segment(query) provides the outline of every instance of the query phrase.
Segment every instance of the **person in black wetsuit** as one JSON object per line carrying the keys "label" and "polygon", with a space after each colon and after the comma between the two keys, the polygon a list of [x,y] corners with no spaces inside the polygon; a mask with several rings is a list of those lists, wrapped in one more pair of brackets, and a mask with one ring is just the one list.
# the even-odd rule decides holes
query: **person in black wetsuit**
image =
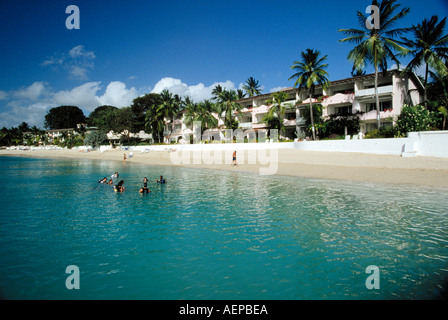
{"label": "person in black wetsuit", "polygon": [[138,191],[141,193],[149,193],[150,191],[148,187],[147,186],[148,179],[145,177],[143,180],[143,187]]}
{"label": "person in black wetsuit", "polygon": [[120,180],[116,186],[114,188],[115,191],[118,192],[123,192],[125,189],[124,185],[123,187],[124,181],[122,180]]}

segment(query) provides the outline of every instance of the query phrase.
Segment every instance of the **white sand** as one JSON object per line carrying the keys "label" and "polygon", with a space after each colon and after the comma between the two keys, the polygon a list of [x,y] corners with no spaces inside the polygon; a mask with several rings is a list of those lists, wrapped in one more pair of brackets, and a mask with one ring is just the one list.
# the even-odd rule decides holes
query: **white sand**
{"label": "white sand", "polygon": [[[293,149],[278,149],[273,152],[278,152],[277,156],[269,158],[270,162],[263,161],[259,153],[255,164],[249,164],[249,156],[247,152],[238,152],[239,167],[231,166],[231,153],[218,153],[218,155],[211,153],[212,159],[205,152],[199,155],[200,164],[193,164],[194,157],[198,158],[198,154],[192,154],[181,166],[249,172],[259,174],[260,170],[267,169],[269,165],[274,174],[315,178],[385,183],[421,185],[443,187],[448,187],[448,159],[424,157],[403,158],[399,156],[350,153],[304,151]],[[0,155],[4,155],[51,158],[92,159],[123,161],[123,151],[117,150],[106,151],[102,153],[98,151],[86,152],[78,150],[32,150],[27,151],[11,150],[0,150]],[[172,160],[182,155],[175,152],[171,153],[166,151],[142,153],[134,150],[133,157],[126,160],[128,162],[140,163],[152,165],[176,165]],[[219,164],[220,160],[224,164]]]}

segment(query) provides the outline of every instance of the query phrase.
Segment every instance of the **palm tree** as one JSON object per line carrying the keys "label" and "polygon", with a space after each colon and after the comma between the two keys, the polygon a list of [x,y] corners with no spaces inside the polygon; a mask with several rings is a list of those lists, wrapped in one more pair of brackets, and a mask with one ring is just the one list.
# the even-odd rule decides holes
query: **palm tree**
{"label": "palm tree", "polygon": [[158,105],[154,104],[155,105],[149,105],[145,117],[145,132],[151,132],[154,141],[157,136],[159,144],[161,142],[161,138],[163,135],[164,125],[165,127],[164,118],[164,114],[162,109]]}
{"label": "palm tree", "polygon": [[241,99],[245,98],[246,94],[242,89],[237,89],[236,93],[237,97],[237,100],[241,100]]}
{"label": "palm tree", "polygon": [[369,17],[359,11],[357,13],[358,21],[362,29],[342,29],[338,30],[349,36],[339,41],[344,42],[353,43],[357,46],[349,52],[348,59],[354,63],[354,67],[359,70],[364,69],[366,64],[373,64],[375,71],[375,97],[377,113],[378,130],[381,124],[380,119],[380,108],[378,92],[378,69],[381,68],[384,73],[387,69],[387,64],[389,60],[393,61],[399,66],[398,57],[406,55],[409,51],[402,42],[393,38],[409,30],[405,28],[394,28],[394,26],[400,18],[406,16],[409,12],[410,8],[404,8],[395,15],[395,11],[399,8],[400,4],[395,4],[396,0],[383,0],[379,5],[377,0],[373,0],[372,5],[379,8],[379,30],[374,27],[368,28],[366,22]]}
{"label": "palm tree", "polygon": [[161,100],[161,104],[157,107],[161,110],[159,110],[166,118],[170,119],[172,128],[170,129],[174,132],[174,123],[175,117],[178,113],[179,109],[179,105],[176,103],[176,99],[169,91],[169,90],[164,89],[160,94]]}
{"label": "palm tree", "polygon": [[278,92],[271,94],[271,99],[267,100],[267,104],[270,108],[267,114],[264,119],[266,123],[278,123],[279,131],[280,129],[280,134],[284,136],[285,132],[284,131],[284,123],[283,123],[285,115],[287,109],[291,108],[293,106],[290,104],[284,104],[288,97],[287,93],[283,91],[278,91]]}
{"label": "palm tree", "polygon": [[448,34],[443,35],[446,22],[446,17],[438,23],[438,16],[432,16],[430,20],[424,19],[420,24],[412,26],[411,31],[414,36],[415,40],[410,40],[406,38],[402,38],[410,49],[412,54],[414,57],[407,66],[404,71],[409,72],[413,71],[424,63],[425,63],[424,96],[424,103],[426,109],[427,107],[427,91],[428,83],[429,67],[433,68],[439,75],[444,76],[448,75],[448,69],[444,62],[448,60],[448,50],[447,46],[448,40]]}
{"label": "palm tree", "polygon": [[242,88],[246,91],[250,98],[257,95],[260,95],[261,93],[259,82],[252,77],[249,77],[245,84]]}
{"label": "palm tree", "polygon": [[216,85],[214,89],[212,91],[212,100],[216,101],[220,100],[219,99],[220,94],[226,89],[223,89],[221,85],[217,84],[219,85]]}
{"label": "palm tree", "polygon": [[197,111],[197,121],[201,121],[202,130],[209,129],[217,127],[218,121],[213,115],[214,107],[210,100],[204,100],[203,102],[199,103]]}
{"label": "palm tree", "polygon": [[236,102],[238,99],[238,95],[236,91],[223,89],[217,98],[218,101],[216,105],[218,112],[220,116],[224,113],[224,123],[227,128],[232,128],[234,125],[233,117],[235,111],[240,112],[242,108],[240,104]]}
{"label": "palm tree", "polygon": [[306,88],[309,96],[310,104],[311,127],[314,141],[316,139],[313,115],[313,106],[312,99],[317,85],[322,85],[323,91],[329,87],[330,83],[328,79],[328,73],[324,70],[329,65],[324,63],[327,59],[327,55],[320,57],[321,55],[320,51],[312,49],[305,49],[307,50],[301,53],[302,61],[295,61],[291,67],[291,69],[298,71],[287,80],[297,79],[294,85],[294,88],[298,87],[299,92]]}

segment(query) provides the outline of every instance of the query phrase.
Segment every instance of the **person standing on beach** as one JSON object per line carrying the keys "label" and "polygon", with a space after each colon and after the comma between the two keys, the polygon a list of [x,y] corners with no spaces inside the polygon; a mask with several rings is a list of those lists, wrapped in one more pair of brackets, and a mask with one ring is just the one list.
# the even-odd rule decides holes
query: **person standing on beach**
{"label": "person standing on beach", "polygon": [[233,157],[232,164],[233,166],[237,165],[235,166],[239,166],[236,159],[236,149],[233,153]]}
{"label": "person standing on beach", "polygon": [[123,161],[126,161],[126,154],[124,152],[124,156]]}

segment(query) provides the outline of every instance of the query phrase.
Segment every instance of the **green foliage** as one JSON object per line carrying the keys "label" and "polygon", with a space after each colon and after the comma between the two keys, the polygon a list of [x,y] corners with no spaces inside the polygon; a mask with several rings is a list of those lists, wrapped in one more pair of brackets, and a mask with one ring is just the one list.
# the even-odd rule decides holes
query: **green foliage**
{"label": "green foliage", "polygon": [[260,88],[259,81],[256,80],[252,77],[250,77],[243,86],[242,88],[246,91],[250,98],[257,95],[260,95],[262,91]]}
{"label": "green foliage", "polygon": [[[307,90],[310,100],[314,94],[316,85],[321,85],[324,90],[330,86],[330,82],[328,79],[328,74],[326,70],[329,64],[324,63],[327,59],[327,55],[321,57],[321,54],[319,50],[307,49],[301,53],[301,61],[295,61],[290,69],[298,71],[287,80],[296,79],[294,86],[294,88],[298,87],[299,91],[305,89]],[[315,138],[315,133],[322,129],[320,123],[314,123],[315,116],[309,116],[310,120],[310,128],[314,127],[316,131],[312,133],[314,140]],[[310,102],[310,113],[313,112],[312,102]]]}
{"label": "green foliage", "polygon": [[413,106],[403,105],[402,111],[398,117],[396,123],[396,130],[398,136],[405,136],[409,132],[413,132],[435,130],[437,125],[438,117],[435,113],[428,110],[423,106],[419,105]]}
{"label": "green foliage", "polygon": [[381,127],[380,129],[376,129],[370,132],[366,133],[365,138],[366,139],[386,138],[391,138],[395,137],[396,133],[396,128],[387,128]]}
{"label": "green foliage", "polygon": [[154,109],[162,103],[162,100],[159,94],[155,93],[147,94],[140,97],[135,98],[131,106],[133,121],[133,128],[134,132],[138,132],[142,130],[149,132],[153,131],[152,125],[148,127],[147,120],[147,112],[151,109],[150,113],[154,113]]}
{"label": "green foliage", "polygon": [[86,137],[84,140],[84,145],[89,146],[93,146],[91,147],[96,148],[100,146],[106,142],[107,141],[107,137],[105,133],[100,131],[93,131],[86,135]]}
{"label": "green foliage", "polygon": [[77,124],[84,123],[86,122],[86,118],[82,110],[75,106],[59,106],[61,107],[56,107],[49,110],[45,117],[44,127],[52,130],[57,129],[76,128]]}
{"label": "green foliage", "polygon": [[89,126],[93,126],[104,132],[108,132],[113,129],[113,124],[114,118],[118,109],[117,107],[107,105],[103,105],[96,108],[89,116],[87,122]]}
{"label": "green foliage", "polygon": [[347,128],[347,135],[355,135],[359,133],[360,129],[360,123],[358,115],[350,115],[348,116],[340,116],[331,118],[325,122],[325,136],[327,137],[330,135],[338,135],[342,136],[345,135],[345,128]]}
{"label": "green foliage", "polygon": [[322,116],[324,107],[320,104],[313,104],[313,121],[311,121],[310,110],[309,108],[304,108],[300,110],[301,115],[305,120],[305,131],[307,136],[312,136],[312,126],[313,124],[315,128],[315,132],[316,136],[320,137],[324,137],[325,136],[326,128]]}

